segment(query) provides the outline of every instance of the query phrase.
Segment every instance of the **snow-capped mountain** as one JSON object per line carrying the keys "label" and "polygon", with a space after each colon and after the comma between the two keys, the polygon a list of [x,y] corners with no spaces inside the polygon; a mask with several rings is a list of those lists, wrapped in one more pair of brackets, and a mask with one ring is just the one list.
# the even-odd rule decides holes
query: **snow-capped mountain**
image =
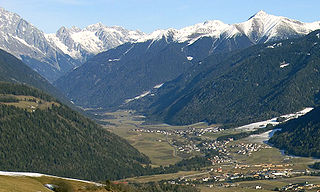
{"label": "snow-capped mountain", "polygon": [[[216,39],[234,39],[240,37],[245,37],[249,39],[252,44],[262,43],[294,37],[301,35],[305,35],[312,31],[320,28],[320,22],[308,23],[304,23],[279,16],[270,15],[262,11],[260,11],[249,19],[250,20],[237,24],[226,24],[218,20],[207,21],[183,28],[178,30],[172,28],[164,30],[157,30],[149,34],[138,31],[131,31],[118,26],[108,27],[100,23],[94,24],[82,29],[75,27],[69,28],[61,27],[56,34],[49,34],[45,35],[47,39],[66,54],[77,60],[85,61],[87,57],[110,49],[118,46],[126,42],[137,43],[145,42],[149,40],[153,42],[164,38],[168,41],[183,43],[188,42],[188,46],[194,43],[198,40],[205,37]],[[220,45],[213,45],[212,49],[217,48]],[[220,41],[215,41],[215,43],[220,43]]]}
{"label": "snow-capped mountain", "polygon": [[[76,27],[68,28],[62,27],[54,34],[46,34],[16,14],[0,8],[0,48],[14,55],[19,58],[33,69],[52,82],[59,78],[67,72],[79,66],[83,63],[90,57],[102,52],[116,47],[125,43],[137,44],[142,43],[148,43],[148,48],[155,43],[163,39],[168,43],[172,43],[185,44],[181,49],[189,60],[199,61],[211,54],[224,52],[247,47],[255,44],[301,36],[305,35],[312,31],[320,28],[320,22],[308,23],[304,23],[283,17],[270,15],[262,11],[259,12],[243,23],[233,24],[225,24],[219,20],[208,21],[180,29],[174,29],[158,30],[148,34],[138,31],[128,30],[118,26],[108,27],[100,23],[91,25],[82,29]],[[119,58],[108,58],[111,60]]]}
{"label": "snow-capped mountain", "polygon": [[233,36],[240,34],[244,34],[254,43],[264,43],[277,40],[286,39],[294,36],[301,35],[305,35],[315,30],[320,29],[320,22],[306,23],[280,16],[270,15],[263,11],[260,11],[249,19],[248,21],[239,24],[235,24],[231,26],[232,27],[225,32]]}
{"label": "snow-capped mountain", "polygon": [[97,54],[120,45],[127,42],[134,42],[146,34],[142,32],[138,31],[131,31],[118,26],[108,27],[100,23],[90,25],[86,28],[82,29],[75,27],[69,28],[62,27],[58,30],[56,34],[47,34],[46,37],[50,42],[54,44],[66,54],[67,54],[73,58],[85,61],[88,56]]}
{"label": "snow-capped mountain", "polygon": [[112,27],[107,27],[100,23],[89,26],[83,29],[80,29],[76,27],[69,29],[62,27],[58,30],[56,34],[46,34],[22,18],[17,14],[8,11],[0,7],[0,48],[12,54],[21,60],[48,80],[52,82],[71,70],[79,66],[86,60],[88,56],[92,56],[103,51],[113,48],[126,42],[133,42],[145,35],[144,33],[137,31],[130,31],[118,26]]}
{"label": "snow-capped mountain", "polygon": [[218,38],[222,38],[222,37],[226,39],[244,35],[250,39],[253,44],[261,43],[265,43],[271,41],[285,39],[289,38],[292,36],[305,35],[317,29],[320,29],[320,21],[311,23],[304,23],[299,21],[286,18],[286,17],[270,15],[263,11],[260,11],[254,15],[244,22],[236,24],[225,24],[219,20],[207,21],[203,23],[199,23],[195,25],[186,27],[179,30],[170,28],[166,30],[158,30],[148,35],[146,35],[139,39],[138,42],[143,42],[149,40],[158,40],[164,37],[180,43],[187,42],[191,45],[199,39],[205,37]]}
{"label": "snow-capped mountain", "polygon": [[191,44],[201,37],[209,36],[214,37],[219,37],[221,33],[227,29],[230,25],[229,25],[217,20],[212,20],[214,21],[208,21],[191,26],[186,27],[179,30],[170,28],[171,29],[163,30],[157,30],[148,35],[146,35],[139,39],[138,42],[143,42],[149,40],[158,40],[164,37],[171,39],[173,41],[180,42],[180,43],[188,41],[190,45]]}
{"label": "snow-capped mountain", "polygon": [[33,69],[39,73],[50,81],[55,80],[67,71],[80,64],[74,60],[69,56],[64,54],[60,49],[58,49],[46,40],[44,33],[23,19],[18,15],[14,13],[9,12],[2,8],[0,8],[0,48],[12,54],[23,61]]}

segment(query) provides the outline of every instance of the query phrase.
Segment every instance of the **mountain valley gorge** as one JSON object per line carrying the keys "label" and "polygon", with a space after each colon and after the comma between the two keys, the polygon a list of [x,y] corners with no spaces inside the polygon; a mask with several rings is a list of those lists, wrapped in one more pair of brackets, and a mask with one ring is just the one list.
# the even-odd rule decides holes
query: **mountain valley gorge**
{"label": "mountain valley gorge", "polygon": [[296,190],[315,191],[320,190],[320,175],[319,164],[320,148],[320,21],[308,23],[259,11],[243,23],[226,24],[218,20],[211,20],[178,29],[161,29],[148,33],[119,26],[106,26],[100,22],[81,28],[75,26],[59,28],[56,33],[45,33],[15,13],[0,8],[0,191],[62,191],[66,192],[87,191],[137,192],[230,191],[279,191]]}

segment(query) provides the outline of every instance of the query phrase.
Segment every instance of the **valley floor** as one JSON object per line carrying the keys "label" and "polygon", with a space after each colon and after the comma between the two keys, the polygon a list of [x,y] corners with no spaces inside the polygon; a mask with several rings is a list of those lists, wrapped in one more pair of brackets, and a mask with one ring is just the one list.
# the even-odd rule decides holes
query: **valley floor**
{"label": "valley floor", "polygon": [[[145,154],[151,159],[153,167],[167,166],[172,165],[182,160],[197,156],[209,155],[204,151],[215,151],[219,153],[214,153],[207,157],[211,161],[212,165],[205,167],[200,167],[187,171],[179,171],[174,173],[145,176],[124,179],[119,181],[115,181],[115,183],[128,184],[141,184],[151,182],[162,182],[173,185],[195,186],[202,192],[216,191],[220,192],[243,191],[262,191],[289,190],[320,191],[320,172],[312,169],[308,166],[319,160],[308,158],[296,157],[284,155],[279,149],[272,147],[265,143],[270,135],[268,132],[238,140],[217,141],[216,139],[221,136],[240,133],[247,130],[243,129],[224,129],[219,125],[209,125],[202,123],[186,126],[172,126],[165,124],[145,124],[143,116],[135,115],[133,111],[116,111],[118,112],[96,114],[105,128],[124,138],[140,151]],[[24,174],[0,172],[0,192],[12,191],[17,192],[51,191],[44,185],[49,184],[63,186],[67,191],[80,192],[90,191],[97,192],[107,191],[105,187],[82,181],[36,174]]]}
{"label": "valley floor", "polygon": [[[118,111],[111,113],[105,113],[108,118],[101,120],[105,123],[105,128],[119,135],[127,140],[141,152],[149,156],[154,167],[163,166],[176,163],[182,159],[193,157],[199,155],[204,155],[203,150],[214,150],[219,152],[219,155],[213,155],[210,159],[212,166],[204,167],[199,170],[187,171],[161,175],[146,176],[126,179],[121,181],[143,183],[148,182],[165,180],[169,183],[174,184],[193,185],[200,187],[201,191],[252,191],[258,189],[262,191],[268,191],[276,189],[295,188],[299,188],[314,191],[320,190],[320,177],[310,176],[312,174],[320,174],[316,171],[308,167],[317,160],[310,158],[295,157],[284,155],[281,151],[266,144],[270,131],[266,134],[257,135],[235,141],[216,141],[216,138],[226,135],[240,133],[248,130],[242,129],[223,129],[218,125],[209,125],[202,123],[186,126],[171,126],[166,124],[150,125],[144,124],[143,116],[134,115],[134,111]],[[302,186],[298,185],[290,186],[288,184],[300,183],[307,182]]]}

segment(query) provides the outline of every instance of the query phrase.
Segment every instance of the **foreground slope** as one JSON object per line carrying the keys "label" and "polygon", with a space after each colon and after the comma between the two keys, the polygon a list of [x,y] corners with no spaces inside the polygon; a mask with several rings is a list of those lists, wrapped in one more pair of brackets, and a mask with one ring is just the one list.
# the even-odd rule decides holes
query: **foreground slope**
{"label": "foreground slope", "polygon": [[1,104],[0,105],[0,169],[8,171],[27,171],[38,172],[77,178],[95,180],[114,179],[137,175],[141,174],[143,170],[141,163],[148,163],[149,161],[147,157],[141,154],[124,140],[117,136],[103,129],[93,122],[67,107],[46,94],[32,88],[21,85],[6,83],[0,83]]}
{"label": "foreground slope", "polygon": [[280,131],[276,132],[273,136],[269,141],[271,143],[276,147],[283,149],[289,154],[307,157],[315,157],[320,158],[320,148],[319,150],[320,142],[320,107],[317,107],[312,111],[304,116],[294,120],[289,121],[276,127],[277,129],[281,129]]}
{"label": "foreground slope", "polygon": [[225,56],[207,58],[200,66],[193,69],[171,82],[165,84],[155,93],[156,97],[146,97],[135,102],[133,106],[137,109],[141,108],[148,116],[157,120],[161,120],[173,124],[189,124],[204,121],[211,123],[232,123],[243,124],[297,111],[309,106],[314,106],[319,104],[320,76],[319,77],[320,65],[320,57],[319,53],[320,45],[320,31],[315,31],[305,37],[298,39],[260,45]]}

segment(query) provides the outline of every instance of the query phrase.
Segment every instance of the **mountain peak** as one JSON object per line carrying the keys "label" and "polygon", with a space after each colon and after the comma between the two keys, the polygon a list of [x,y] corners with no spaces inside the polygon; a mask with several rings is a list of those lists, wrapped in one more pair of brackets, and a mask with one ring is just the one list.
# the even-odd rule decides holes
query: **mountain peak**
{"label": "mountain peak", "polygon": [[[8,11],[5,9],[1,7],[0,8],[0,22],[3,22],[0,24],[5,24],[3,25],[8,26],[8,21],[17,21],[21,19],[21,18],[18,14]],[[2,25],[0,28],[3,27]]]}
{"label": "mountain peak", "polygon": [[71,29],[72,31],[77,32],[81,31],[81,29],[80,28],[76,26],[72,26]]}
{"label": "mountain peak", "polygon": [[253,18],[261,18],[265,17],[270,16],[269,14],[262,10],[261,10],[255,14],[248,19],[249,20]]}
{"label": "mountain peak", "polygon": [[101,28],[105,28],[106,26],[100,22],[98,22],[98,23],[90,25],[85,28],[88,30],[93,30],[93,31],[97,30]]}
{"label": "mountain peak", "polygon": [[0,7],[0,12],[1,14],[6,13],[12,13],[8,11],[2,7]]}

